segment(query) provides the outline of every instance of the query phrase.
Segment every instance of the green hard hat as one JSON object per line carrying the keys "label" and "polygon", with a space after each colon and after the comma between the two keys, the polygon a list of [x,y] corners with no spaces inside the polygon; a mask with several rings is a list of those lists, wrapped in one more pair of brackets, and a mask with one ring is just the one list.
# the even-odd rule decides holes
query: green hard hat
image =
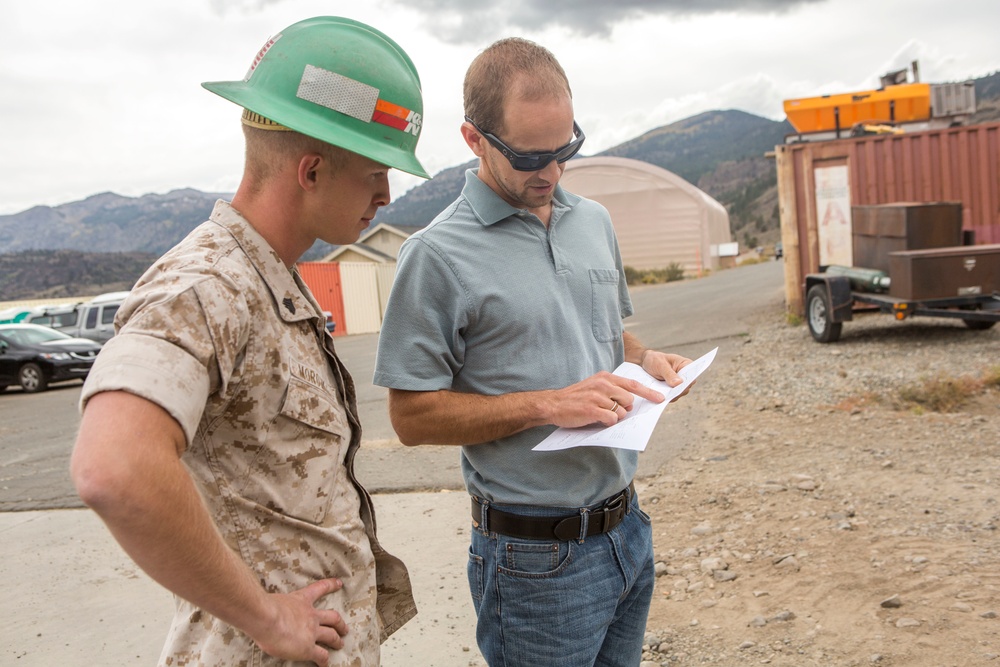
{"label": "green hard hat", "polygon": [[252,124],[292,130],[367,157],[381,164],[425,178],[430,178],[414,154],[422,125],[423,104],[419,76],[410,58],[393,40],[374,28],[350,19],[338,17],[316,17],[293,24],[271,39],[259,50],[243,81],[209,82],[201,84],[207,89],[245,108],[244,119],[257,119]]}

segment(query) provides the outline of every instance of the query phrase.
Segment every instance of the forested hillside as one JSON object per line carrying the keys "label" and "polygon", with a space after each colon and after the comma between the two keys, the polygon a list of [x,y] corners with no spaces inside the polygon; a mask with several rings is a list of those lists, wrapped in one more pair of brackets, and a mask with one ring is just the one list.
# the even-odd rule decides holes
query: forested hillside
{"label": "forested hillside", "polygon": [[92,253],[67,250],[28,250],[0,255],[0,301],[4,301],[96,295],[104,292],[128,290],[158,256],[153,254],[136,252]]}

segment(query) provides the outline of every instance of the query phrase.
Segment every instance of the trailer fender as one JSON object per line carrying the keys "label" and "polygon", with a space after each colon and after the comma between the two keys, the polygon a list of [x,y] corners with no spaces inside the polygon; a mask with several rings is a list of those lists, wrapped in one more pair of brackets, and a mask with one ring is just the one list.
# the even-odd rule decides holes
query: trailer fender
{"label": "trailer fender", "polygon": [[820,274],[808,274],[805,278],[805,283],[803,293],[803,303],[806,303],[806,298],[811,288],[816,285],[822,285],[826,292],[830,309],[828,316],[833,323],[849,321],[853,320],[853,304],[854,300],[849,278],[845,276]]}

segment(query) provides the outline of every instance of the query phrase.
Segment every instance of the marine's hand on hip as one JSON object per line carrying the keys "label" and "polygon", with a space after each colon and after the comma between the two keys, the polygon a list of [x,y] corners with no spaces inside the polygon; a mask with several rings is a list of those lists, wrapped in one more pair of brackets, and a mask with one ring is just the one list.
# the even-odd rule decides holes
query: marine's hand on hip
{"label": "marine's hand on hip", "polygon": [[323,579],[290,594],[273,594],[269,596],[275,607],[274,620],[265,624],[259,633],[251,636],[264,652],[276,658],[293,661],[310,661],[322,667],[329,663],[329,649],[338,650],[344,647],[343,636],[348,634],[348,628],[338,611],[316,608],[315,604],[321,598],[342,588],[344,584],[338,579]]}

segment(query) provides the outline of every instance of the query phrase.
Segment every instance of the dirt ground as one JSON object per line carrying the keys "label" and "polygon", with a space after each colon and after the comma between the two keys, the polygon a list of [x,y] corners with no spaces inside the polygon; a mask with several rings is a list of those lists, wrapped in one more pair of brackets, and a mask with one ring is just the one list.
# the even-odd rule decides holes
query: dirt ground
{"label": "dirt ground", "polygon": [[653,519],[658,579],[648,626],[645,665],[905,666],[910,667],[1000,665],[1000,517],[996,489],[1000,479],[1000,390],[986,389],[952,412],[939,412],[897,402],[901,388],[933,378],[975,377],[1000,364],[1000,331],[969,332],[958,323],[897,323],[888,318],[846,324],[841,343],[819,346],[801,326],[793,327],[772,321],[751,334],[728,370],[707,373],[698,390],[712,413],[703,436],[676,461],[640,487],[640,497]]}

